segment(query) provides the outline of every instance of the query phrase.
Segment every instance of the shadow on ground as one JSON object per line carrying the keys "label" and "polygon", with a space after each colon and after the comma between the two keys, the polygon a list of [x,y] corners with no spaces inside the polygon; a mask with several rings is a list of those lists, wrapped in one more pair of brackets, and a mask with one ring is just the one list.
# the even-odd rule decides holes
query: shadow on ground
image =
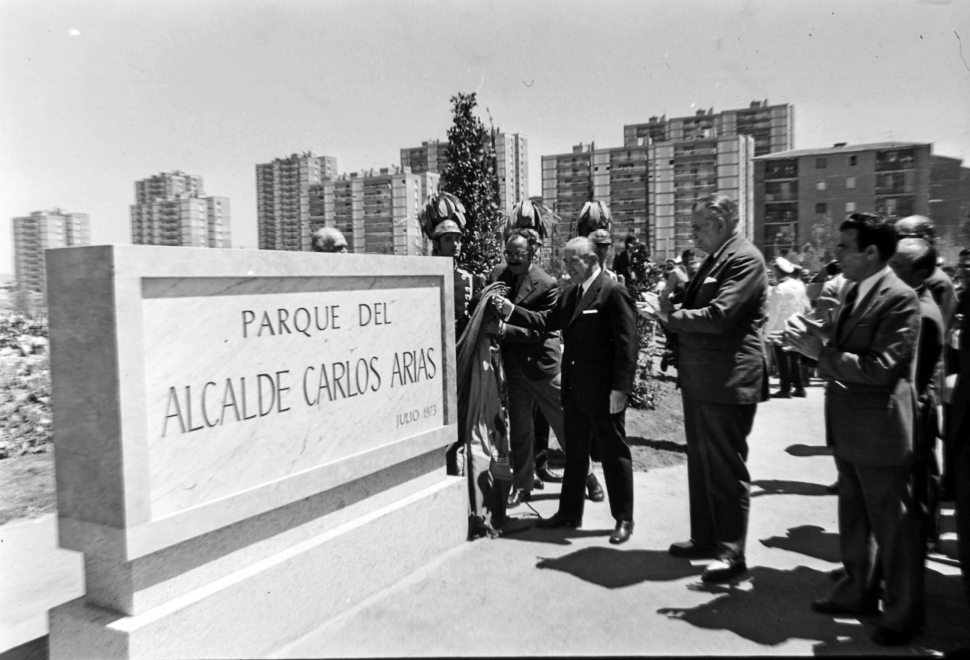
{"label": "shadow on ground", "polygon": [[645,438],[637,436],[627,436],[628,443],[632,446],[648,447],[659,450],[672,452],[686,454],[687,449],[686,445],[667,440],[658,440]]}
{"label": "shadow on ground", "polygon": [[825,456],[829,456],[833,455],[832,449],[824,445],[810,445],[797,444],[789,446],[785,450],[787,454],[798,457]]}
{"label": "shadow on ground", "polygon": [[695,608],[662,608],[658,613],[687,622],[699,628],[727,630],[761,645],[776,646],[790,640],[818,640],[813,647],[814,655],[888,655],[941,654],[970,646],[970,611],[963,596],[960,575],[947,576],[930,569],[926,574],[926,625],[921,633],[908,644],[898,647],[885,647],[874,644],[870,637],[879,620],[878,616],[856,617],[834,617],[811,612],[810,601],[827,596],[832,584],[827,572],[801,566],[789,571],[756,566],[750,570],[745,579],[734,585],[716,585],[692,584],[687,588],[719,595],[712,600]]}
{"label": "shadow on ground", "polygon": [[760,487],[763,491],[752,493],[751,497],[756,497],[766,495],[795,495],[818,496],[833,495],[826,491],[827,486],[808,482],[781,480],[760,480],[754,482],[750,485]]}
{"label": "shadow on ground", "polygon": [[646,581],[670,581],[692,576],[699,576],[704,567],[693,567],[689,561],[670,556],[666,551],[648,550],[622,550],[604,547],[593,547],[582,549],[559,558],[539,560],[536,568],[556,570],[568,573],[582,580],[610,589],[627,587]]}
{"label": "shadow on ground", "polygon": [[736,585],[691,585],[694,590],[707,592],[720,596],[695,608],[662,608],[658,613],[687,622],[699,628],[728,630],[746,639],[765,646],[775,646],[794,639],[818,641],[813,650],[817,654],[873,653],[878,648],[868,639],[876,623],[871,619],[839,619],[815,613],[809,609],[810,601],[825,596],[831,586],[827,573],[802,566],[788,571],[756,566],[750,570],[746,579]]}
{"label": "shadow on ground", "polygon": [[841,562],[841,557],[838,534],[827,532],[818,526],[807,525],[788,529],[785,537],[776,536],[761,540],[761,543],[767,547],[781,549],[795,552],[826,561],[837,563]]}

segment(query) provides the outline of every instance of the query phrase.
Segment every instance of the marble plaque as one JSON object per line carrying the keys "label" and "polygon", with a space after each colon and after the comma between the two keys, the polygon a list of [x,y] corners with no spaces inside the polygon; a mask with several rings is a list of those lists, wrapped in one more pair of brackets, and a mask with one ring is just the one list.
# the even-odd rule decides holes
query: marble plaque
{"label": "marble plaque", "polygon": [[61,546],[126,562],[388,470],[452,444],[457,439],[452,263],[440,258],[129,246],[96,246],[50,250],[47,256],[52,385],[60,539]]}
{"label": "marble plaque", "polygon": [[[143,308],[148,445],[153,519],[399,441],[443,425],[440,307],[437,289],[425,287],[360,290],[309,291],[301,278],[275,278],[240,291],[234,282],[208,296],[195,295],[190,279],[174,282],[185,294],[144,299]],[[142,287],[148,295],[169,292],[148,280]]]}

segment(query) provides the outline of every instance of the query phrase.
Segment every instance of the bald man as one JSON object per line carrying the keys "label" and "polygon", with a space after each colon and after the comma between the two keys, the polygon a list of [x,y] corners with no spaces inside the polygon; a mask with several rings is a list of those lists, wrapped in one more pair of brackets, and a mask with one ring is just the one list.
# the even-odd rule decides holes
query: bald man
{"label": "bald man", "polygon": [[331,253],[348,253],[348,244],[343,234],[335,228],[327,227],[319,229],[312,234],[312,250],[316,252]]}

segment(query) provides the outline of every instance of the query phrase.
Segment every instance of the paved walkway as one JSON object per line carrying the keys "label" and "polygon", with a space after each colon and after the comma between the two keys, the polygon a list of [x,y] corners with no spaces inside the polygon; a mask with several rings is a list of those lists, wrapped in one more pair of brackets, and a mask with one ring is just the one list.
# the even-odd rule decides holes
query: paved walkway
{"label": "paved walkway", "polygon": [[[835,496],[824,494],[837,475],[822,434],[822,388],[814,385],[805,399],[775,400],[760,406],[749,446],[753,493],[747,554],[750,573],[735,585],[707,587],[698,579],[705,563],[672,558],[665,552],[670,543],[690,538],[685,465],[635,475],[635,536],[619,549],[607,542],[613,523],[606,504],[587,504],[583,530],[532,530],[502,539],[471,542],[356,607],[284,651],[288,657],[362,656],[625,655],[745,655],[886,654],[868,639],[877,622],[874,618],[835,618],[811,612],[808,602],[824,596],[832,585],[827,572],[839,565]],[[927,570],[928,623],[923,634],[907,647],[888,650],[905,654],[937,652],[970,646],[970,616],[956,567],[932,560]],[[551,492],[533,505],[545,517],[557,509]]]}
{"label": "paved walkway", "polygon": [[[613,525],[606,504],[587,504],[584,530],[531,530],[502,539],[466,544],[355,607],[284,651],[288,657],[365,656],[706,654],[732,655],[886,654],[886,649],[868,641],[876,619],[831,618],[810,612],[809,601],[824,596],[831,585],[827,572],[838,565],[836,499],[823,491],[836,475],[822,435],[822,390],[815,385],[806,399],[776,400],[760,406],[750,444],[750,469],[754,483],[748,549],[749,573],[734,585],[707,587],[698,580],[704,563],[672,558],[665,552],[670,543],[688,538],[686,467],[680,466],[636,474],[636,530],[630,542],[618,548],[606,542]],[[79,554],[55,550],[53,518],[0,527],[0,652],[46,633],[46,609],[83,591]],[[943,556],[927,563],[928,622],[923,634],[907,647],[888,650],[906,654],[940,652],[970,645],[970,611],[964,599],[958,569]],[[556,511],[556,491],[547,490],[532,504],[544,517]],[[535,515],[522,506],[515,515]],[[949,555],[955,554],[952,541],[947,542]],[[387,539],[389,553],[395,539]]]}

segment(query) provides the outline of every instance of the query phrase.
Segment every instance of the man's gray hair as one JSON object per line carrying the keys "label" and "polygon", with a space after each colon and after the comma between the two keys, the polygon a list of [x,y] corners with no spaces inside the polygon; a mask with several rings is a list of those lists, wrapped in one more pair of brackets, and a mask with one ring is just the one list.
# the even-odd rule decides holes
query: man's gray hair
{"label": "man's gray hair", "polygon": [[726,195],[718,193],[713,193],[699,199],[693,206],[694,209],[701,208],[706,209],[712,212],[720,218],[724,220],[727,226],[734,228],[738,222],[738,216],[737,203]]}
{"label": "man's gray hair", "polygon": [[569,249],[575,251],[585,262],[590,263],[590,256],[598,262],[595,250],[595,244],[587,237],[576,237],[567,242],[563,249]]}

